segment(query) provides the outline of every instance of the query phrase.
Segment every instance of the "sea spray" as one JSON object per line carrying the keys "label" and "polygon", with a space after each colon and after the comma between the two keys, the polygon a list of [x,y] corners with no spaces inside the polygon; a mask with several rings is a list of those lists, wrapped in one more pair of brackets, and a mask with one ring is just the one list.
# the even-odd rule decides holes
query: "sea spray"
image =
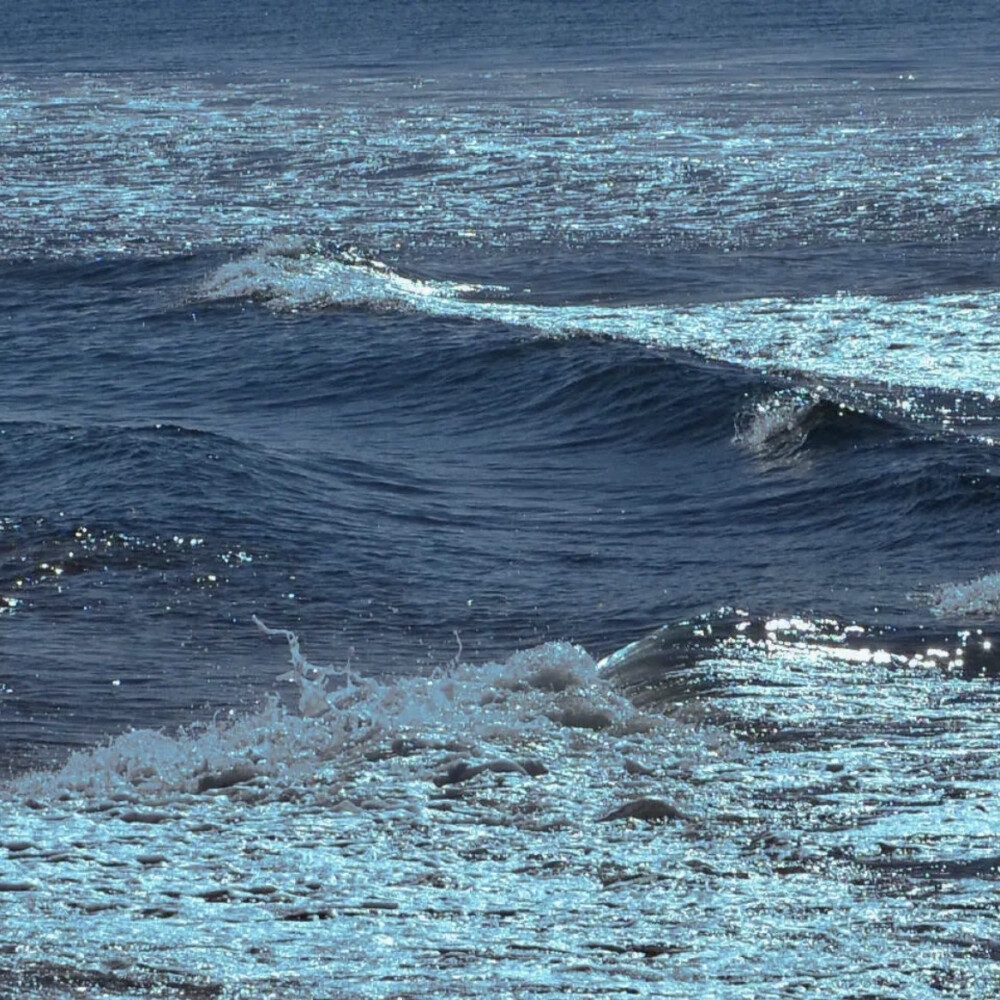
{"label": "sea spray", "polygon": [[[581,647],[558,641],[515,653],[504,663],[473,664],[452,662],[430,674],[402,677],[387,681],[361,676],[352,669],[316,666],[303,655],[297,635],[290,630],[270,627],[255,616],[254,623],[266,635],[285,639],[291,667],[276,678],[298,687],[297,712],[286,706],[276,694],[269,695],[257,709],[171,732],[135,728],[96,748],[74,753],[58,772],[22,775],[14,784],[20,795],[40,800],[60,797],[159,796],[195,791],[217,776],[239,767],[251,769],[263,796],[276,796],[291,783],[307,779],[323,762],[353,763],[398,739],[434,737],[442,742],[498,738],[524,742],[578,718],[596,713],[621,729],[637,716],[635,708],[600,678],[595,662]],[[328,692],[326,683],[336,677],[343,683]]]}
{"label": "sea spray", "polygon": [[928,602],[931,609],[937,616],[946,617],[997,618],[1000,614],[1000,572],[995,572],[961,583],[950,583],[942,585],[931,592],[928,596]]}

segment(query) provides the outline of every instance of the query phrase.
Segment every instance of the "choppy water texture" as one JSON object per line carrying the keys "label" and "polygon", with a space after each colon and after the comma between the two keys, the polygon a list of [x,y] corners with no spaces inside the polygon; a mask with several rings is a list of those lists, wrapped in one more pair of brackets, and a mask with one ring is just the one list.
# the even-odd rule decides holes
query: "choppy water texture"
{"label": "choppy water texture", "polygon": [[997,993],[996,889],[998,505],[998,27],[992,5],[727,3],[291,4],[264,12],[216,0],[202,5],[45,2],[0,15],[7,45],[0,59],[0,698],[0,991],[23,997],[437,997],[441,996],[982,997]]}
{"label": "choppy water texture", "polygon": [[[403,680],[384,686],[355,677],[310,718],[287,714],[275,704],[236,722],[174,737],[139,731],[71,761],[59,775],[24,778],[10,789],[2,891],[21,918],[7,926],[1,980],[24,995],[50,996],[71,988],[102,996],[253,996],[544,995],[741,996],[800,996],[823,990],[837,996],[985,996],[996,990],[995,882],[998,865],[990,804],[996,792],[996,689],[990,684],[949,679],[936,656],[853,653],[836,636],[808,649],[796,624],[730,615],[658,639],[659,678],[679,672],[714,692],[710,699],[659,687],[655,713],[641,714],[611,689],[583,650],[559,643],[516,655],[507,664],[449,668],[428,680]],[[630,649],[605,665],[604,674],[634,675],[644,652]],[[296,673],[303,695],[323,687],[309,663],[299,658]]]}

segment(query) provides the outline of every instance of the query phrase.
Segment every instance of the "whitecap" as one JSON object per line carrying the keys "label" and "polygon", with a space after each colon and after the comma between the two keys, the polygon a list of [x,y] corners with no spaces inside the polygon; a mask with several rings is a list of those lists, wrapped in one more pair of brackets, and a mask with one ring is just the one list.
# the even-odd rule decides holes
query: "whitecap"
{"label": "whitecap", "polygon": [[928,602],[932,611],[941,617],[1000,617],[1000,572],[994,572],[963,583],[947,583],[933,590],[928,596]]}
{"label": "whitecap", "polygon": [[1000,293],[993,291],[902,299],[840,293],[805,299],[766,297],[690,305],[542,306],[513,300],[509,289],[495,285],[428,279],[405,275],[376,256],[351,246],[331,248],[322,243],[279,239],[216,269],[194,293],[197,300],[253,299],[279,311],[307,311],[337,308],[362,308],[504,323],[554,338],[593,337],[630,341],[656,349],[689,351],[708,359],[773,373],[798,372],[828,378],[993,395],[1000,380],[1000,345],[995,326]]}

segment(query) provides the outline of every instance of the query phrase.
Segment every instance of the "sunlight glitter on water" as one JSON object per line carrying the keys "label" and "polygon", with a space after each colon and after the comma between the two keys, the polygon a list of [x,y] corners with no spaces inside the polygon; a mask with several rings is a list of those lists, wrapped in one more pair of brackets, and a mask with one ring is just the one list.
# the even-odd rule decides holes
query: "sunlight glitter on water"
{"label": "sunlight glitter on water", "polygon": [[[755,97],[756,114],[742,104],[748,92],[737,77],[730,99],[720,101],[717,82],[709,71],[703,81],[652,91],[648,107],[608,108],[603,94],[582,93],[525,102],[522,76],[460,77],[456,86],[414,101],[413,79],[339,79],[328,93],[311,84],[257,80],[222,84],[197,74],[161,86],[131,74],[73,74],[0,87],[0,118],[10,138],[7,212],[1,224],[7,253],[175,253],[206,244],[241,245],[282,232],[351,233],[375,246],[418,224],[421,239],[451,242],[459,232],[475,232],[488,245],[531,237],[562,240],[642,234],[647,240],[731,247],[863,238],[870,232],[904,241],[930,226],[944,239],[991,230],[996,181],[991,168],[996,123],[960,103],[947,126],[938,120],[932,98],[924,108],[902,84],[884,82],[875,98],[859,81],[844,83],[804,117],[798,109],[800,83],[772,81]],[[863,111],[873,99],[882,109],[877,117]]]}
{"label": "sunlight glitter on water", "polygon": [[195,293],[202,299],[254,298],[279,309],[302,310],[354,307],[413,309],[430,315],[488,320],[529,328],[549,336],[583,335],[629,340],[659,348],[692,351],[707,358],[771,372],[795,371],[823,377],[992,395],[1000,381],[1000,332],[994,320],[1000,307],[1000,293],[990,292],[931,296],[909,300],[843,294],[806,299],[753,299],[699,306],[546,307],[489,298],[500,290],[482,286],[406,278],[379,261],[305,245],[279,243],[219,268]]}
{"label": "sunlight glitter on water", "polygon": [[[932,662],[915,668],[869,657],[852,679],[834,651],[784,640],[796,623],[776,621],[766,647],[722,645],[703,664],[722,685],[714,699],[679,702],[667,714],[641,714],[611,688],[584,651],[559,643],[520,653],[503,665],[458,666],[388,686],[364,679],[330,692],[329,711],[304,719],[271,702],[256,715],[175,737],[139,730],[74,759],[58,774],[27,776],[5,789],[0,888],[13,919],[3,932],[0,982],[20,985],[29,997],[96,985],[98,996],[161,991],[192,997],[322,996],[332,982],[356,996],[375,997],[400,989],[416,995],[529,994],[684,996],[689,989],[734,1000],[751,985],[777,995],[790,988],[890,989],[908,997],[930,996],[943,980],[960,996],[981,996],[996,980],[986,956],[992,918],[976,860],[993,842],[980,802],[999,791],[992,765],[976,751],[976,734],[1000,709],[994,694],[947,681]],[[966,693],[985,699],[975,722],[960,708]],[[300,675],[316,669],[301,657]]]}

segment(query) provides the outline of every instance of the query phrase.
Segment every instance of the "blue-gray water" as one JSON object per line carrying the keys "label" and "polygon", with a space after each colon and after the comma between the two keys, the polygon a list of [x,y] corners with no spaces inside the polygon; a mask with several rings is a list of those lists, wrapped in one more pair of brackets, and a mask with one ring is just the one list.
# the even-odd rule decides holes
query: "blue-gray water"
{"label": "blue-gray water", "polygon": [[374,677],[424,675],[450,662],[487,663],[550,641],[570,640],[600,658],[666,625],[664,645],[625,684],[706,655],[701,615],[718,615],[721,648],[777,617],[795,622],[808,674],[811,628],[882,645],[902,662],[938,644],[949,678],[996,675],[987,637],[1000,607],[997,441],[1000,433],[1000,189],[997,178],[1000,30],[993,4],[983,3],[342,3],[64,3],[36,0],[0,14],[0,586],[0,770],[49,765],[125,730],[194,725],[251,711],[275,688],[276,656],[251,619],[298,631],[316,658]]}
{"label": "blue-gray water", "polygon": [[[482,658],[560,637],[606,653],[657,625],[722,605],[865,620],[926,620],[928,607],[911,595],[995,569],[997,332],[996,29],[991,5],[751,4],[434,4],[148,5],[35,3],[7,13],[0,93],[3,136],[2,522],[3,750],[10,759],[58,757],[62,748],[129,725],[177,721],[253,698],[262,680],[249,615],[269,613],[367,671],[405,670],[451,658],[457,630],[467,651]],[[732,440],[753,411],[784,392],[849,403],[878,421],[829,420],[774,462]],[[442,309],[398,300],[389,280],[356,289],[322,269],[347,244],[407,278],[484,285]],[[226,262],[249,258],[252,272],[231,298],[213,277]]]}

